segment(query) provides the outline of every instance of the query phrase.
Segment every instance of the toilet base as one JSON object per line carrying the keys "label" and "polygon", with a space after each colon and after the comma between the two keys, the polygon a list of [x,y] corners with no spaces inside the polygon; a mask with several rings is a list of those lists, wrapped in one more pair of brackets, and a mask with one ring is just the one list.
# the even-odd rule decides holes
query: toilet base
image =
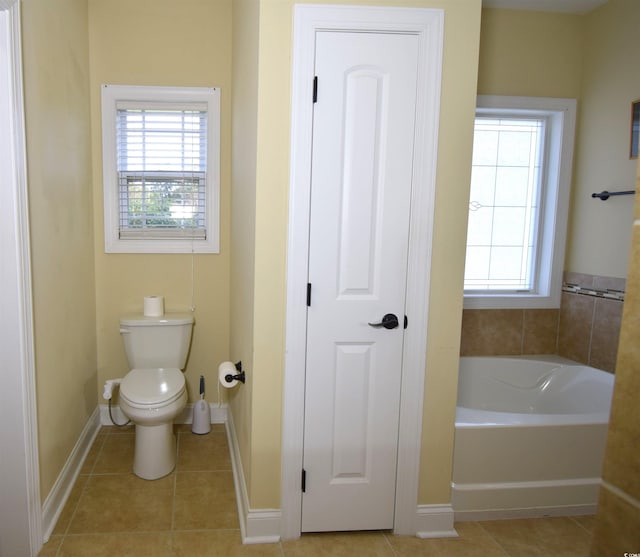
{"label": "toilet base", "polygon": [[133,471],[135,475],[146,480],[155,480],[167,475],[174,470],[176,462],[176,440],[173,431],[173,422],[156,425],[135,425],[135,449]]}

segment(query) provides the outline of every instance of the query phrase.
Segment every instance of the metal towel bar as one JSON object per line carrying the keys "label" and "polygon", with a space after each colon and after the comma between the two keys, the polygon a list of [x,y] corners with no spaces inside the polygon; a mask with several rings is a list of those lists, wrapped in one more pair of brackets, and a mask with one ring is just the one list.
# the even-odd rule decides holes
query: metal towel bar
{"label": "metal towel bar", "polygon": [[628,195],[632,195],[636,193],[635,190],[622,191],[614,192],[609,192],[605,190],[599,193],[592,193],[591,198],[598,198],[602,200],[602,201],[606,201],[609,197],[613,196]]}

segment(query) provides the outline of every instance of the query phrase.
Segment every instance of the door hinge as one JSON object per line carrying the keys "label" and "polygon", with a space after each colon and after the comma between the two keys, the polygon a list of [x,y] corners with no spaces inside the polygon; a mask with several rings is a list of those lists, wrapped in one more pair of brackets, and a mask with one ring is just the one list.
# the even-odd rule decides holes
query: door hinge
{"label": "door hinge", "polygon": [[407,329],[408,323],[408,319],[406,315],[404,317],[404,329]]}
{"label": "door hinge", "polygon": [[316,103],[317,101],[318,85],[318,77],[316,76],[314,76],[313,87],[313,103]]}
{"label": "door hinge", "polygon": [[311,283],[308,283],[307,286],[307,293],[306,298],[307,306],[310,307],[311,303],[311,291],[312,287]]}
{"label": "door hinge", "polygon": [[306,491],[306,470],[304,469],[302,469],[301,480],[301,487],[302,493],[305,493]]}

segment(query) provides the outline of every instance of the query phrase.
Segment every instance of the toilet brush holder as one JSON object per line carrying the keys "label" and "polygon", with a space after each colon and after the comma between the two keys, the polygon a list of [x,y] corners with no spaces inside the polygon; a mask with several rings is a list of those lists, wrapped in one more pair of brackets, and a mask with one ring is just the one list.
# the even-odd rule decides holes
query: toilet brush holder
{"label": "toilet brush holder", "polygon": [[200,400],[197,401],[193,408],[192,427],[192,432],[195,434],[208,434],[211,429],[211,416],[209,404],[204,399],[204,376],[200,376]]}
{"label": "toilet brush holder", "polygon": [[196,402],[193,408],[192,431],[195,434],[208,434],[211,430],[211,416],[209,404],[204,400],[201,399]]}

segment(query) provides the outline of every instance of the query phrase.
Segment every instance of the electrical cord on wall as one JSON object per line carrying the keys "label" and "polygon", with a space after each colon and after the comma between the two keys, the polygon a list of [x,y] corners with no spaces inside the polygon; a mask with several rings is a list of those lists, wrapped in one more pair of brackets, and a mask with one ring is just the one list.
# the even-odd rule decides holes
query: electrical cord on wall
{"label": "electrical cord on wall", "polygon": [[195,301],[194,303],[195,297],[195,255],[193,243],[193,239],[192,238],[191,263],[191,309],[192,314],[195,310]]}
{"label": "electrical cord on wall", "polygon": [[114,419],[112,415],[112,409],[111,398],[109,398],[108,403],[109,416],[113,425],[117,426],[118,427],[124,427],[130,424],[132,420],[128,420],[126,423],[122,424],[118,424]]}

